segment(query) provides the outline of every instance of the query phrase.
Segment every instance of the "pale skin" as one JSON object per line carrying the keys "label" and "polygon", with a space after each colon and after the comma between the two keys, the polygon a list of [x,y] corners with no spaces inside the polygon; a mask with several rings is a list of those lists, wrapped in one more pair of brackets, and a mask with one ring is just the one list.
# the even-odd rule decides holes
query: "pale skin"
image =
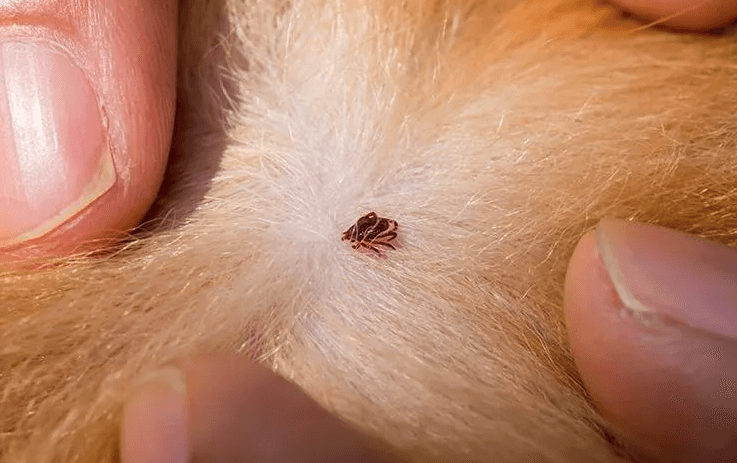
{"label": "pale skin", "polygon": [[[737,316],[719,296],[727,290],[697,259],[705,254],[737,273],[737,252],[665,230],[610,221],[582,238],[570,262],[565,291],[565,308],[571,345],[580,372],[598,409],[639,447],[656,448],[662,455],[678,455],[686,461],[709,461],[710,450],[735,440],[731,430],[716,434],[717,422],[692,427],[691,409],[716,410],[709,419],[716,420],[737,414],[727,397],[720,403],[712,377],[734,384],[737,380],[737,367],[688,354],[697,351],[719,352],[726,359],[737,356]],[[25,2],[0,2],[0,37],[17,34],[21,23],[24,40],[46,38],[55,27],[75,31],[74,50],[89,60],[78,63],[108,112],[107,117],[120,123],[118,132],[108,133],[116,181],[90,204],[47,233],[0,248],[0,262],[22,263],[34,257],[62,255],[110,242],[137,224],[153,201],[163,174],[173,123],[175,76],[177,0],[142,1],[94,0],[37,0]],[[323,448],[342,449],[334,461],[388,461],[377,445],[322,409],[295,386],[241,356],[226,353],[179,361],[162,375],[144,383],[125,406],[121,448],[123,460],[150,463],[187,460],[195,454],[209,461],[291,461],[293,454],[310,461],[331,461],[321,454]],[[679,29],[706,30],[724,25],[737,18],[737,3],[733,0],[610,0],[637,16]],[[674,312],[667,308],[632,306],[626,273],[633,268],[652,276],[654,289],[664,294],[688,288],[684,305]],[[650,309],[663,312],[673,324],[646,327],[635,318],[611,315]],[[280,441],[279,452],[253,445],[268,438]],[[7,215],[0,215],[0,231],[20,229]],[[689,387],[688,399],[675,406],[668,398]],[[125,40],[131,36],[144,36],[144,41]],[[158,44],[154,47],[139,48],[139,43]],[[613,265],[624,272],[611,276]],[[278,411],[268,405],[276,402],[283,405]],[[665,273],[681,279],[658,278]],[[646,342],[666,338],[668,343]],[[695,255],[696,263],[682,256]],[[725,448],[737,456],[737,448]]]}

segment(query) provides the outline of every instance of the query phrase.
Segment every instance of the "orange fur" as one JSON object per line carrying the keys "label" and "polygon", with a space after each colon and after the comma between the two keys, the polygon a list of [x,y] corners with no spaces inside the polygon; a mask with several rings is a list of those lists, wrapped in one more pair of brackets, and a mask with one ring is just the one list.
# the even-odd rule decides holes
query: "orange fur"
{"label": "orange fur", "polygon": [[[256,351],[259,359],[301,386],[324,406],[418,460],[542,461],[627,461],[614,429],[591,406],[569,355],[561,309],[563,279],[568,258],[577,239],[603,216],[616,216],[673,227],[736,246],[736,149],[737,53],[733,35],[690,35],[639,27],[612,8],[584,0],[429,1],[299,0],[291,1],[193,0],[182,2],[179,111],[169,175],[148,222],[134,238],[109,256],[80,257],[49,270],[0,275],[0,453],[3,461],[115,461],[120,405],[132,381],[145,371],[174,358],[214,350]],[[342,231],[370,210],[399,221],[402,247],[380,259],[356,253],[340,239]]]}

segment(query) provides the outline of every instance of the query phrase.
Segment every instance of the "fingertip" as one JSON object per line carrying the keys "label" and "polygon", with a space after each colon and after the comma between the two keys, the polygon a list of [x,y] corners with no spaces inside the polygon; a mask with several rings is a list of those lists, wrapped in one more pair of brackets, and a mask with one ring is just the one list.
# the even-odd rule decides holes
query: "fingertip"
{"label": "fingertip", "polygon": [[230,353],[217,353],[178,362],[187,378],[190,425],[188,430],[192,457],[204,461],[235,462],[245,461],[278,462],[286,461],[299,462],[319,461],[324,463],[348,461],[359,463],[375,463],[394,460],[388,448],[364,435],[323,408],[296,385],[261,365],[255,363],[243,356]]}
{"label": "fingertip", "polygon": [[572,353],[578,362],[584,362],[584,371],[588,362],[588,355],[595,350],[591,346],[592,341],[591,337],[586,335],[589,331],[588,327],[592,324],[593,317],[597,315],[593,313],[587,308],[593,305],[589,288],[593,284],[599,284],[593,279],[591,274],[597,270],[595,243],[593,232],[588,232],[581,239],[575,248],[568,266],[564,287],[564,312],[566,319],[566,324],[570,340]]}
{"label": "fingertip", "polygon": [[188,423],[186,399],[186,389],[184,377],[180,371],[174,367],[166,367],[150,374],[142,380],[124,406],[121,427],[121,459],[123,463],[186,463],[189,459],[187,427]]}
{"label": "fingertip", "polygon": [[71,254],[80,254],[106,247],[125,236],[142,218],[155,198],[165,169],[173,126],[176,68],[176,0],[157,2],[118,2],[114,0],[99,0],[81,8],[61,8],[62,2],[28,2],[21,5],[0,5],[0,121],[0,182],[4,187],[0,197],[0,259],[4,268]]}
{"label": "fingertip", "polygon": [[663,25],[679,29],[697,31],[708,31],[726,25],[737,18],[737,2],[730,0],[702,0],[696,1],[688,0],[610,0],[627,11],[646,20],[655,21]]}
{"label": "fingertip", "polygon": [[564,310],[572,353],[579,371],[592,397],[602,411],[609,414],[610,419],[616,422],[619,417],[615,416],[622,408],[622,398],[627,396],[627,381],[623,381],[630,372],[624,370],[620,360],[622,356],[631,357],[625,338],[631,334],[619,319],[616,295],[606,275],[598,254],[594,232],[589,232],[579,241],[570,261],[564,288]]}
{"label": "fingertip", "polygon": [[594,232],[589,232],[580,241],[571,259],[565,283],[564,298],[564,308],[571,349],[577,368],[596,407],[615,427],[627,441],[626,445],[632,444],[644,454],[653,455],[661,453],[654,443],[660,439],[651,431],[657,429],[659,417],[656,407],[650,407],[651,396],[657,396],[656,386],[646,384],[647,371],[650,360],[641,357],[645,352],[637,336],[640,327],[630,318],[620,316],[621,306],[598,253]]}
{"label": "fingertip", "polygon": [[[682,268],[698,256],[707,252],[709,262],[719,262],[711,254],[715,246],[695,240],[693,245],[702,254],[689,252],[686,235],[655,227],[620,221],[606,220],[581,239],[572,256],[565,282],[564,307],[572,354],[585,385],[597,409],[612,423],[624,442],[634,454],[665,461],[711,461],[715,456],[737,455],[734,443],[737,405],[728,390],[737,378],[737,367],[722,360],[737,355],[735,342],[719,333],[706,333],[701,326],[710,327],[709,320],[688,318],[683,312],[656,305],[628,307],[619,296],[632,291],[617,289],[602,252],[615,252],[619,271],[638,275],[631,270],[640,262],[638,269],[653,273],[664,272],[670,264],[674,272],[659,273],[666,279],[653,278],[650,287],[658,293],[657,284],[675,285],[677,276],[689,275]],[[699,276],[709,265],[694,264],[693,284],[682,281],[683,291],[697,293],[713,287],[710,283],[700,284],[706,277]],[[661,288],[669,303],[674,289]],[[688,301],[710,301],[709,297],[692,297]],[[637,283],[644,283],[647,277],[642,273]],[[623,254],[634,261],[625,264]],[[624,238],[612,238],[616,234],[625,234]],[[619,286],[624,277],[618,274]]]}

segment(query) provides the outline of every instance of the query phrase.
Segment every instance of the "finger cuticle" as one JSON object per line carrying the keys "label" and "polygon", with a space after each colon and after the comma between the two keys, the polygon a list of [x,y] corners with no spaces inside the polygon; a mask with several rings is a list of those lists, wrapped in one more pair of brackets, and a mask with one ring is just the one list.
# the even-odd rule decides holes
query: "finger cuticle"
{"label": "finger cuticle", "polygon": [[623,308],[646,325],[656,320],[679,323],[695,329],[729,337],[737,337],[737,313],[734,309],[737,305],[737,251],[722,245],[704,241],[680,232],[656,226],[613,219],[603,219],[596,230],[596,248],[608,277]]}

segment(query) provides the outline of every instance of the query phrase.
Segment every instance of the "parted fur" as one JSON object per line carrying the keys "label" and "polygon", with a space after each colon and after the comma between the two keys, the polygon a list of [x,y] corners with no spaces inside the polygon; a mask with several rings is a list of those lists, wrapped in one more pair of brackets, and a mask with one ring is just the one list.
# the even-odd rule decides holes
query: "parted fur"
{"label": "parted fur", "polygon": [[[0,281],[0,461],[116,461],[121,402],[136,377],[170,359],[215,350],[235,350],[252,356],[297,383],[324,406],[417,461],[606,462],[631,460],[613,428],[591,406],[569,353],[561,307],[564,272],[575,242],[604,215],[665,225],[734,246],[737,242],[737,68],[737,41],[728,29],[714,34],[682,34],[643,25],[594,0],[188,0],[181,4],[179,105],[171,163],[161,195],[140,232],[113,253],[78,258],[43,271],[4,273]],[[398,250],[387,249],[383,258],[355,252],[340,234],[370,210],[399,222]]]}

